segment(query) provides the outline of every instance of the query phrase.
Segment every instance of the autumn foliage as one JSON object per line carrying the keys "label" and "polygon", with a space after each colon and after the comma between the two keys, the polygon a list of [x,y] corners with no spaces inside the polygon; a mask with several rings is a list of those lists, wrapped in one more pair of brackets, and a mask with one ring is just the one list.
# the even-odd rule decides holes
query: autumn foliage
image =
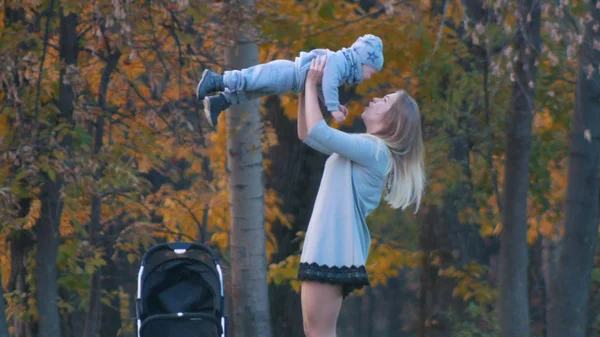
{"label": "autumn foliage", "polygon": [[[60,217],[60,245],[58,259],[59,308],[63,317],[74,317],[87,310],[91,276],[100,270],[121,275],[128,280],[102,289],[101,302],[114,306],[120,317],[120,336],[130,336],[133,331],[129,306],[133,302],[135,270],[144,251],[157,242],[178,240],[204,242],[215,248],[228,266],[229,224],[226,153],[227,134],[223,115],[216,133],[208,128],[194,90],[204,67],[223,70],[222,49],[231,44],[231,23],[250,19],[259,28],[260,62],[281,58],[292,60],[299,52],[317,48],[339,49],[350,46],[357,37],[367,32],[381,37],[384,44],[385,70],[356,87],[345,89],[350,117],[338,127],[355,130],[364,106],[371,98],[402,88],[418,99],[424,120],[428,185],[423,208],[418,215],[397,212],[382,205],[368,220],[373,240],[367,269],[373,287],[384,287],[390,278],[400,278],[427,265],[454,284],[452,294],[458,301],[484,306],[493,304],[496,294],[493,266],[477,257],[463,263],[445,264],[440,250],[424,251],[420,234],[427,223],[448,221],[448,213],[433,219],[424,216],[453,203],[456,221],[475,234],[477,240],[492,242],[501,230],[501,201],[505,155],[504,126],[510,95],[512,50],[509,43],[516,28],[510,1],[496,1],[497,22],[474,26],[465,21],[464,9],[459,1],[302,1],[272,0],[258,1],[256,18],[246,17],[243,10],[224,13],[221,1],[99,1],[48,0],[42,1],[3,1],[0,13],[0,244],[0,264],[9,320],[12,334],[39,319],[33,294],[38,286],[33,278],[35,242],[45,238],[35,237],[33,229],[41,214],[40,191],[45,182],[61,181],[60,198],[64,203]],[[542,33],[544,41],[539,64],[533,132],[527,242],[533,247],[542,241],[559,239],[565,204],[567,143],[575,95],[577,34],[560,25],[562,5],[569,7],[577,20],[586,16],[579,2],[567,5],[544,4]],[[305,223],[297,223],[294,214],[281,211],[286,199],[274,189],[266,189],[264,203],[270,283],[300,289],[296,276]],[[58,15],[76,15],[77,64],[67,66],[60,57],[62,38]],[[60,79],[73,86],[74,106],[70,119],[60,118]],[[261,150],[266,154],[278,146],[279,132],[269,122],[265,108]],[[297,97],[290,93],[279,98],[284,118],[296,119]],[[298,245],[292,254],[274,259],[283,244]],[[275,234],[277,225],[295,233],[287,242]],[[92,226],[94,200],[100,200],[98,227]],[[264,161],[265,175],[276,175],[269,160]]]}

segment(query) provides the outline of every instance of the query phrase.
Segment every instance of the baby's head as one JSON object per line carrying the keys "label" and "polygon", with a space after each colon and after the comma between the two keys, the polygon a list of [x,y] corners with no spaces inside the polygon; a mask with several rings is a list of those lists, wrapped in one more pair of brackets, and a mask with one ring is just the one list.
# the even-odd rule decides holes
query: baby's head
{"label": "baby's head", "polygon": [[355,41],[351,47],[359,56],[362,68],[363,79],[370,79],[372,75],[381,70],[384,62],[383,51],[383,44],[380,38],[371,34],[367,34],[360,37]]}

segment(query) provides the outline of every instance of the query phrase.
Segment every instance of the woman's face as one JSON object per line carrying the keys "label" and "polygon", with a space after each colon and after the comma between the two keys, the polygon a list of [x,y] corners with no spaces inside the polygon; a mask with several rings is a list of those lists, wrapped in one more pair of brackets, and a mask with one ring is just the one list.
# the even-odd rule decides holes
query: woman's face
{"label": "woman's face", "polygon": [[395,100],[398,98],[399,93],[395,92],[387,95],[382,98],[374,98],[366,107],[362,115],[362,118],[365,124],[367,129],[367,133],[373,134],[382,129],[387,127],[387,114]]}

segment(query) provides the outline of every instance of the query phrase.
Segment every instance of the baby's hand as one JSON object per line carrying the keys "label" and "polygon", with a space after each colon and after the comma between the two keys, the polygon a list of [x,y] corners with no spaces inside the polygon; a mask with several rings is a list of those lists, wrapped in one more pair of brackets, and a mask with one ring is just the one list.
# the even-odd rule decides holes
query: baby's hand
{"label": "baby's hand", "polygon": [[345,120],[348,114],[348,112],[347,108],[343,105],[339,105],[338,108],[338,110],[331,112],[332,117],[336,120],[336,122],[340,123]]}
{"label": "baby's hand", "polygon": [[348,112],[347,108],[343,105],[339,105],[338,109],[344,116],[344,120],[347,116],[348,114]]}
{"label": "baby's hand", "polygon": [[343,112],[336,110],[331,112],[332,117],[334,118],[336,122],[340,123],[345,120],[346,116]]}

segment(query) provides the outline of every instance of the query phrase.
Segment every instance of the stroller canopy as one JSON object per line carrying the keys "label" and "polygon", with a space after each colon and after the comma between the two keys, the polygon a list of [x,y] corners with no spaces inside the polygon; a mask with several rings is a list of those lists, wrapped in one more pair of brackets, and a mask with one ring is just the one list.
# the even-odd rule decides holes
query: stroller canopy
{"label": "stroller canopy", "polygon": [[222,292],[219,275],[215,267],[214,257],[205,251],[196,249],[189,249],[179,255],[176,249],[157,249],[148,251],[144,257],[142,273],[140,279],[141,284],[140,309],[140,319],[159,314],[188,312],[212,314],[218,317],[223,313],[220,296]]}

